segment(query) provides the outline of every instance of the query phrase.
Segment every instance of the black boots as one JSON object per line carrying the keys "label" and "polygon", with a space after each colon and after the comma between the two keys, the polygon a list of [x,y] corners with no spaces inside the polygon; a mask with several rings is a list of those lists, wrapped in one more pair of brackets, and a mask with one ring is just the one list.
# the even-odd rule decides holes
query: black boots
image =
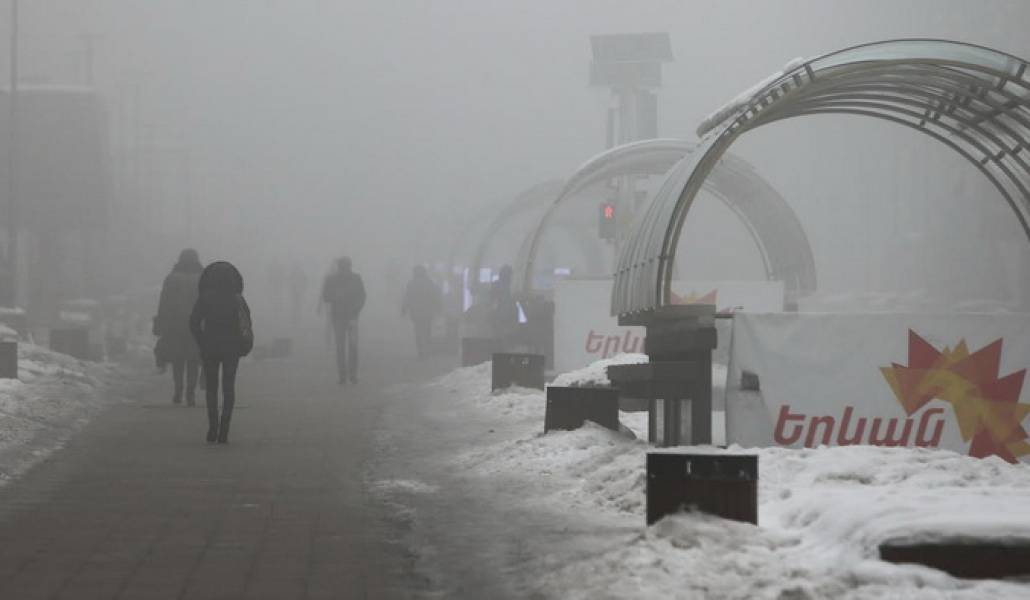
{"label": "black boots", "polygon": [[226,411],[223,411],[218,432],[217,441],[219,444],[223,444],[227,443],[227,439],[231,418],[231,414]]}
{"label": "black boots", "polygon": [[217,404],[213,404],[209,401],[207,406],[208,412],[209,427],[206,439],[210,444],[216,441],[218,434],[219,425],[218,420],[218,409]]}

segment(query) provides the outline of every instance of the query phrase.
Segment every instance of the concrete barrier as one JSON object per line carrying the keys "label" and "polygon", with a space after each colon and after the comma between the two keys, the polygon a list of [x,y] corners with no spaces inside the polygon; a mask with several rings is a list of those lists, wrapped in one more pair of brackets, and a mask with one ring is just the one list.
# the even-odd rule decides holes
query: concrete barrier
{"label": "concrete barrier", "polygon": [[514,386],[544,390],[545,385],[544,370],[545,356],[536,354],[510,353],[493,353],[492,358],[492,389],[496,390]]}
{"label": "concrete barrier", "polygon": [[618,413],[619,409],[619,391],[613,388],[591,387],[561,387],[549,386],[546,392],[545,432],[556,430],[573,430],[583,426],[585,421],[591,421],[614,431],[619,431]]}
{"label": "concrete barrier", "polygon": [[915,543],[908,541],[887,541],[879,546],[880,555],[883,560],[894,563],[918,564],[946,572],[956,577],[974,579],[995,579],[1030,576],[1030,540],[1007,541],[963,539],[959,541],[950,541]]}
{"label": "concrete barrier", "polygon": [[14,341],[0,341],[0,378],[5,379],[18,379],[18,344]]}

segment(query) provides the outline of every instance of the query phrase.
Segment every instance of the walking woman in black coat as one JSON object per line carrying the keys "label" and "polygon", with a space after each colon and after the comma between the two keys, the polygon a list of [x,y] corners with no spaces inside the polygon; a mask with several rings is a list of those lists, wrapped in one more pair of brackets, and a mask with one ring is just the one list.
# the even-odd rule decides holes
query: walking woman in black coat
{"label": "walking woman in black coat", "polygon": [[[253,345],[250,310],[242,295],[243,281],[241,274],[232,264],[220,260],[205,268],[199,279],[199,295],[190,317],[190,328],[199,346],[204,368],[209,426],[207,442],[226,443],[235,399],[235,378],[240,358],[248,354]],[[219,419],[218,402],[219,376],[220,371],[223,398],[221,415]]]}
{"label": "walking woman in black coat", "polygon": [[185,375],[185,396],[187,405],[193,406],[200,359],[196,343],[190,332],[189,320],[191,311],[198,296],[198,281],[203,268],[196,249],[185,249],[181,253],[171,272],[165,279],[162,287],[157,315],[154,321],[154,332],[160,336],[157,346],[157,354],[162,363],[172,362],[174,387],[173,402],[178,405],[183,399]]}

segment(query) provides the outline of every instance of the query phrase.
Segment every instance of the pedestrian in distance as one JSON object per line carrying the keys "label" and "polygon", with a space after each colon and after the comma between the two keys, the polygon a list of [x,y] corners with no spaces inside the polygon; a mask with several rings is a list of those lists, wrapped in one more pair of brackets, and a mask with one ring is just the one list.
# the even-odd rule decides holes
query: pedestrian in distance
{"label": "pedestrian in distance", "polygon": [[187,406],[195,406],[195,391],[198,378],[200,356],[197,345],[190,331],[190,314],[198,296],[198,282],[203,268],[196,249],[184,249],[172,269],[163,282],[157,314],[153,322],[153,333],[160,337],[155,347],[155,354],[159,367],[171,363],[174,389],[172,401],[176,404],[182,403],[184,392]]}
{"label": "pedestrian in distance", "polygon": [[508,264],[501,268],[497,280],[492,283],[489,302],[490,321],[493,338],[500,348],[509,348],[514,342],[519,324],[519,311],[518,304],[513,295],[512,290],[513,269]]}
{"label": "pedestrian in distance", "polygon": [[366,292],[361,276],[353,271],[351,259],[347,257],[342,257],[336,260],[334,271],[327,276],[323,284],[321,297],[322,303],[329,306],[329,317],[332,323],[336,349],[337,367],[339,384],[357,383],[358,349],[358,318],[366,300]]}
{"label": "pedestrian in distance", "polygon": [[[209,426],[206,440],[226,444],[235,401],[235,381],[240,358],[249,354],[254,342],[250,309],[243,295],[243,279],[236,267],[224,260],[207,265],[200,277],[198,287],[199,295],[189,320],[191,330],[200,348],[206,380],[206,396]],[[221,373],[222,400],[221,415],[218,407],[219,375]]]}
{"label": "pedestrian in distance", "polygon": [[439,315],[442,309],[442,294],[437,284],[433,282],[424,266],[420,265],[414,267],[412,278],[408,283],[404,295],[401,311],[402,316],[409,316],[413,322],[417,357],[423,358],[429,355],[433,320]]}

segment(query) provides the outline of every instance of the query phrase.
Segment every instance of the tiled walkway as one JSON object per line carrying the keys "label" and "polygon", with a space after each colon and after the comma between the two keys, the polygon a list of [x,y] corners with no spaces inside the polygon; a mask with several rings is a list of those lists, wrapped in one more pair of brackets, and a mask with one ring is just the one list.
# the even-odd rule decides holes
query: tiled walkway
{"label": "tiled walkway", "polygon": [[373,432],[384,401],[373,384],[338,388],[327,359],[247,362],[240,367],[239,399],[228,446],[205,444],[206,416],[204,409],[173,406],[169,399],[169,382],[156,383],[137,402],[111,409],[78,434],[66,448],[0,491],[0,599],[64,598],[83,600],[95,598],[154,599],[244,598],[253,599],[404,597],[403,552],[389,543],[391,536],[380,507],[364,491],[365,474],[374,451]]}

